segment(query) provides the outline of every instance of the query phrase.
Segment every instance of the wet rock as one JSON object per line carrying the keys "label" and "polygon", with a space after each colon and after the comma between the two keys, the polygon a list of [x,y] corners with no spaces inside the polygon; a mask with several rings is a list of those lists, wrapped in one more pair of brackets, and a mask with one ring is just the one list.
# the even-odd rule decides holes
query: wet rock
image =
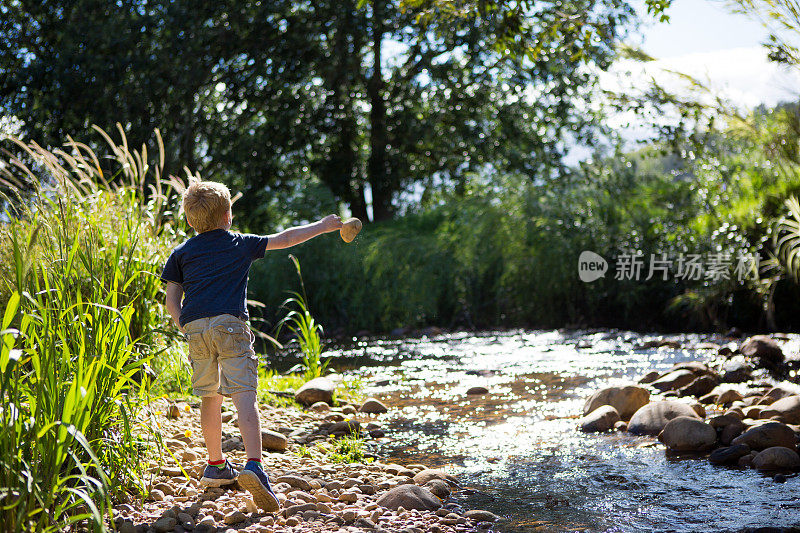
{"label": "wet rock", "polygon": [[707,405],[716,403],[717,397],[718,399],[718,394],[712,392],[707,394],[700,397],[699,400],[700,403]]}
{"label": "wet rock", "polygon": [[446,482],[442,480],[438,479],[433,479],[425,484],[424,488],[428,489],[429,491],[439,498],[443,500],[447,499],[451,493],[450,485]]}
{"label": "wet rock", "polygon": [[764,449],[753,460],[753,466],[757,469],[762,471],[783,470],[795,470],[800,469],[800,457],[795,450],[784,447],[777,446]]}
{"label": "wet rock", "polygon": [[707,364],[699,361],[690,361],[686,362],[676,363],[672,366],[671,371],[680,370],[688,370],[699,376],[706,374],[711,374],[711,371]]}
{"label": "wet rock", "polygon": [[744,355],[748,357],[755,358],[767,363],[776,364],[783,362],[784,358],[783,352],[776,342],[771,337],[763,335],[756,335],[745,340],[740,346],[739,351]]}
{"label": "wet rock", "polygon": [[754,457],[758,454],[755,452],[751,452],[751,453],[741,457],[739,459],[737,462],[737,466],[741,468],[753,468],[753,463]]}
{"label": "wet rock", "polygon": [[800,395],[800,386],[790,382],[783,382],[773,387],[768,391],[767,391],[763,402],[758,402],[761,404],[770,404],[776,401],[789,396]]}
{"label": "wet rock", "polygon": [[286,436],[278,432],[266,429],[261,430],[262,449],[264,450],[282,452],[286,450],[288,445],[288,440]]}
{"label": "wet rock", "polygon": [[718,385],[719,381],[714,375],[706,374],[695,379],[691,382],[678,390],[679,396],[702,396],[710,392]]}
{"label": "wet rock", "polygon": [[699,418],[695,411],[687,404],[679,401],[671,400],[652,402],[642,407],[634,413],[628,425],[628,432],[639,435],[658,435],[664,428],[669,421],[680,416],[684,416],[692,418]]}
{"label": "wet rock", "polygon": [[735,421],[730,424],[724,426],[719,433],[719,441],[724,446],[729,446],[735,438],[736,438],[744,432],[746,428],[744,424],[741,420],[736,419]]}
{"label": "wet rock", "polygon": [[758,419],[763,408],[762,406],[751,406],[743,408],[743,413],[746,418],[754,419]]}
{"label": "wet rock", "polygon": [[468,395],[481,395],[486,394],[489,392],[488,388],[487,388],[483,386],[476,386],[469,388],[466,393]]}
{"label": "wet rock", "polygon": [[659,434],[658,439],[665,444],[670,451],[677,452],[696,452],[705,451],[713,447],[717,439],[715,428],[696,418],[680,416],[667,422],[663,431]]}
{"label": "wet rock", "polygon": [[664,392],[670,390],[676,390],[686,385],[687,385],[695,379],[695,374],[689,370],[683,369],[670,372],[651,383],[650,385],[660,391]]}
{"label": "wet rock", "polygon": [[735,401],[739,401],[743,399],[742,395],[737,390],[731,389],[726,389],[721,391],[718,391],[718,395],[715,403],[722,405],[727,405],[732,403]]}
{"label": "wet rock", "polygon": [[706,416],[706,410],[703,405],[698,402],[693,402],[689,404],[690,406],[700,418],[705,418]]}
{"label": "wet rock", "polygon": [[300,404],[309,406],[319,402],[324,402],[328,404],[333,404],[333,393],[336,385],[329,379],[324,377],[320,377],[311,380],[306,383],[299,389],[295,392],[295,400]]}
{"label": "wet rock", "polygon": [[458,483],[455,477],[440,469],[425,469],[414,475],[413,479],[414,483],[421,486],[434,479],[439,479],[445,481],[451,485],[458,486]]}
{"label": "wet rock", "polygon": [[796,446],[797,438],[793,430],[783,423],[777,422],[768,422],[757,426],[753,427],[732,441],[732,445],[741,444],[745,444],[754,450],[763,450],[770,447],[781,446],[789,448],[793,448]]}
{"label": "wet rock", "polygon": [[469,510],[464,513],[465,517],[471,520],[478,522],[493,522],[499,519],[500,517],[488,511],[482,510]]}
{"label": "wet rock", "polygon": [[731,464],[736,464],[741,457],[749,455],[751,451],[748,445],[741,444],[737,445],[720,448],[712,452],[709,457],[709,461],[714,464],[720,465]]}
{"label": "wet rock", "polygon": [[594,394],[585,402],[583,414],[587,415],[604,405],[609,405],[615,408],[622,420],[628,420],[636,411],[649,402],[650,394],[648,390],[642,387],[635,385],[624,385],[622,386],[614,386],[605,388],[598,391]]}
{"label": "wet rock", "polygon": [[359,411],[369,414],[380,414],[388,412],[387,406],[378,400],[373,398],[370,398],[364,402]]}
{"label": "wet rock", "polygon": [[603,405],[590,413],[579,420],[579,426],[581,431],[586,432],[602,432],[613,428],[616,423],[620,421],[620,416],[616,409],[610,405]]}
{"label": "wet rock", "polygon": [[722,367],[722,377],[721,381],[727,383],[743,383],[751,379],[752,379],[752,373],[755,368],[753,364],[743,356],[736,356],[725,362]]}
{"label": "wet rock", "polygon": [[796,396],[788,396],[778,400],[762,410],[760,413],[760,418],[771,418],[778,415],[782,421],[788,424],[800,424],[800,395]]}
{"label": "wet rock", "polygon": [[438,498],[427,489],[416,485],[407,484],[398,486],[384,493],[376,502],[378,505],[389,509],[396,510],[401,507],[407,510],[412,509],[427,511],[433,511],[439,509],[442,505]]}
{"label": "wet rock", "polygon": [[637,381],[642,384],[648,384],[656,380],[661,374],[660,372],[656,371],[651,371]]}

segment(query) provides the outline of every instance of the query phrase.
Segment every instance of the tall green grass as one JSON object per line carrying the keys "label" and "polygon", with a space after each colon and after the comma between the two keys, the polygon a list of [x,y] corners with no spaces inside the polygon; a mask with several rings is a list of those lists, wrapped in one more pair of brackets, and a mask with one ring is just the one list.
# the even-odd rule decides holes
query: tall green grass
{"label": "tall green grass", "polygon": [[[160,164],[150,169],[146,149],[130,151],[123,136],[119,145],[101,131],[109,146],[110,158],[102,160],[85,145],[71,142],[65,150],[50,150],[16,141],[13,148],[19,156],[8,155],[3,168],[5,181],[11,184],[5,221],[0,228],[0,275],[4,308],[0,354],[0,531],[60,531],[79,524],[100,531],[110,516],[110,502],[128,491],[142,490],[147,449],[142,437],[147,430],[146,403],[153,359],[164,344],[166,318],[161,304],[161,286],[157,274],[178,231],[168,220],[175,205],[171,186],[162,181]],[[24,182],[37,184],[32,193],[12,186]],[[159,160],[163,165],[163,148],[159,139]]]}
{"label": "tall green grass", "polygon": [[305,381],[320,377],[328,366],[329,361],[322,361],[323,344],[322,339],[323,327],[315,320],[308,307],[307,302],[308,298],[305,289],[300,264],[296,257],[289,255],[301,284],[301,292],[289,291],[291,295],[280,306],[288,310],[287,314],[279,321],[277,328],[278,334],[284,325],[293,333],[292,343],[297,343],[301,356]]}

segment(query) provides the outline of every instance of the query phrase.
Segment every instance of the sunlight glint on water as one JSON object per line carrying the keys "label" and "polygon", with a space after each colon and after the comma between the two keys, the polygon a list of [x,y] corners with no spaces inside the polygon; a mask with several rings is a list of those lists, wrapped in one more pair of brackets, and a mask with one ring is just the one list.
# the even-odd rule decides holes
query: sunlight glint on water
{"label": "sunlight glint on water", "polygon": [[[512,532],[581,530],[596,531],[736,531],[744,527],[799,525],[798,476],[780,485],[756,472],[713,467],[704,459],[669,459],[653,440],[622,434],[584,435],[574,429],[585,399],[596,389],[618,381],[634,380],[651,370],[664,370],[676,362],[711,358],[711,353],[692,350],[634,349],[645,337],[627,332],[566,333],[517,331],[479,335],[455,334],[430,339],[384,340],[333,353],[344,366],[353,355],[365,366],[349,370],[369,382],[367,393],[385,401],[392,409],[381,419],[390,436],[381,452],[405,464],[416,462],[451,468],[468,490],[458,497],[465,508],[484,508],[506,518],[494,530]],[[467,389],[480,384],[491,391],[487,396],[466,396]],[[683,335],[686,347],[708,339],[693,335]]]}

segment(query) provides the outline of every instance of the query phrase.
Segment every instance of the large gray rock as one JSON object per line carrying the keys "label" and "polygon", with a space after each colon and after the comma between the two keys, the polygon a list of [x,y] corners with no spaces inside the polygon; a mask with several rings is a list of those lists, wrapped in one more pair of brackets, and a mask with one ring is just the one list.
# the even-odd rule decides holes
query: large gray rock
{"label": "large gray rock", "polygon": [[764,471],[779,470],[795,470],[800,469],[800,457],[795,450],[784,447],[777,446],[764,449],[753,460],[753,465],[756,469]]}
{"label": "large gray rock", "polygon": [[677,452],[697,452],[709,450],[713,447],[717,439],[716,430],[708,424],[696,418],[680,416],[671,420],[665,425],[664,429],[659,435],[659,440],[665,444],[670,451]]}
{"label": "large gray rock", "polygon": [[628,432],[640,435],[658,435],[664,428],[669,421],[680,416],[700,419],[693,409],[687,404],[680,401],[670,400],[665,401],[653,402],[642,407],[634,413],[628,425]]}
{"label": "large gray rock", "polygon": [[317,402],[324,402],[329,404],[333,404],[333,394],[335,389],[335,385],[329,378],[320,377],[311,380],[306,383],[299,389],[295,392],[295,400],[302,405],[310,406]]}
{"label": "large gray rock", "polygon": [[624,385],[604,388],[594,394],[585,402],[583,415],[587,415],[603,405],[609,405],[615,408],[621,419],[627,420],[640,408],[649,402],[650,394],[648,390],[642,387],[635,385]]}
{"label": "large gray rock", "polygon": [[694,373],[690,370],[685,369],[681,369],[670,372],[651,383],[650,385],[660,391],[676,390],[692,382],[696,377]]}
{"label": "large gray rock", "polygon": [[778,422],[767,422],[751,428],[738,437],[732,440],[731,445],[745,444],[754,450],[763,450],[770,447],[781,446],[789,448],[793,448],[796,446],[797,438],[793,430],[785,424]]}
{"label": "large gray rock", "polygon": [[620,416],[616,409],[610,405],[603,405],[579,420],[579,426],[581,431],[586,432],[602,432],[614,428],[616,422],[620,421]]}
{"label": "large gray rock", "polygon": [[426,488],[410,484],[404,484],[391,489],[381,496],[377,501],[377,505],[393,510],[403,507],[408,510],[413,509],[424,511],[434,511],[438,509],[442,506],[441,501],[432,493]]}
{"label": "large gray rock", "polygon": [[781,363],[784,359],[784,355],[781,349],[775,341],[771,337],[763,335],[756,335],[745,340],[741,345],[739,350],[743,355],[771,363]]}
{"label": "large gray rock", "polygon": [[760,418],[771,418],[774,416],[780,416],[781,421],[788,424],[800,424],[800,395],[785,397],[776,401],[767,407],[761,410],[760,414]]}

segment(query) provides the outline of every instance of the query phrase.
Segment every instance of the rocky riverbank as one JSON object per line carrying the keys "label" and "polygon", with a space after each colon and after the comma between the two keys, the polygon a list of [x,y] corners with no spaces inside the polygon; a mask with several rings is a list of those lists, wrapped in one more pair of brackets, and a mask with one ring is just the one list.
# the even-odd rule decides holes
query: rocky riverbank
{"label": "rocky riverbank", "polygon": [[[114,526],[122,533],[211,532],[282,532],[363,531],[455,533],[490,530],[497,516],[482,510],[465,510],[450,498],[459,491],[458,481],[446,471],[419,464],[386,464],[377,460],[354,463],[335,463],[327,449],[335,439],[355,432],[367,439],[386,439],[378,418],[387,408],[375,399],[360,404],[331,407],[330,384],[323,380],[299,390],[296,398],[308,409],[261,407],[264,465],[281,505],[280,510],[273,514],[261,512],[238,484],[223,488],[205,489],[198,483],[207,460],[199,425],[199,404],[173,403],[161,399],[148,407],[166,446],[159,460],[151,464],[148,493],[142,498],[132,497],[114,506]],[[223,413],[223,449],[234,464],[246,462],[235,414],[229,410]]]}
{"label": "rocky riverbank", "polygon": [[[686,454],[707,459],[713,464],[756,469],[774,476],[776,482],[786,481],[786,476],[800,471],[800,385],[790,380],[776,381],[782,378],[797,379],[797,354],[786,355],[780,337],[755,336],[738,343],[731,342],[723,345],[705,344],[694,348],[710,355],[709,360],[678,363],[665,372],[650,372],[634,383],[611,386],[595,392],[586,402],[578,426],[583,432],[626,431],[632,435],[657,437],[669,454]],[[672,349],[683,347],[663,339],[660,345]]]}

